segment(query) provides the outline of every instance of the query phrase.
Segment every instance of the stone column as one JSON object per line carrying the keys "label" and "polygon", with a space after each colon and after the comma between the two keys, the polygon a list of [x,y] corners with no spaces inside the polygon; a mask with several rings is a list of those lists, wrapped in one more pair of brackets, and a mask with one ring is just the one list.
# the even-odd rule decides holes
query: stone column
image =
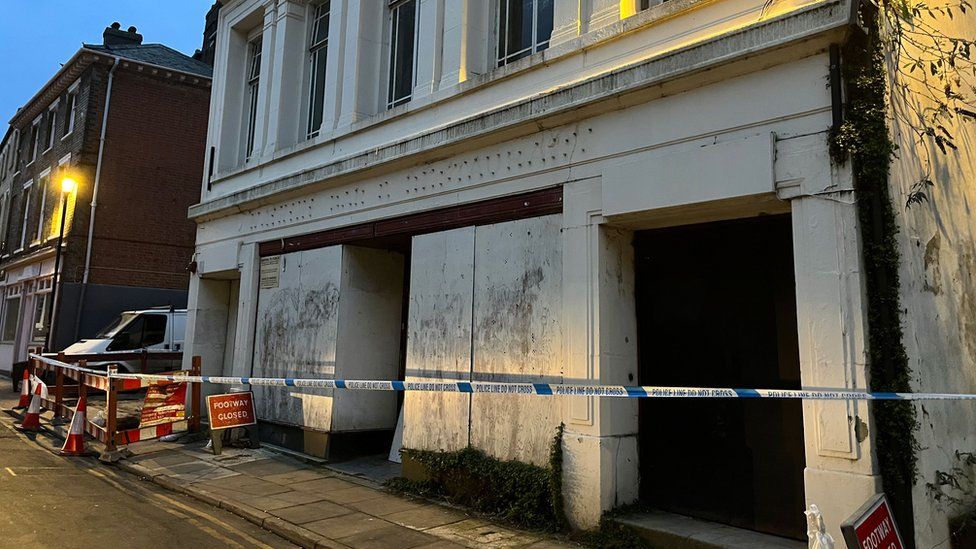
{"label": "stone column", "polygon": [[553,30],[551,35],[549,48],[565,42],[576,38],[583,32],[581,26],[581,0],[553,0],[554,4],[553,9]]}
{"label": "stone column", "polygon": [[[858,220],[849,165],[840,168],[832,163],[823,134],[777,141],[775,168],[777,195],[790,201],[792,209],[799,351],[801,368],[801,382],[804,388],[866,389],[866,322]],[[870,433],[873,426],[867,402],[812,401],[803,402],[805,444],[806,448],[805,491],[807,504],[816,503],[822,510],[830,532],[836,540],[842,539],[838,526],[873,494],[880,490],[880,480],[874,461]]]}
{"label": "stone column", "polygon": [[[329,71],[336,74],[336,81],[327,77],[327,98],[335,90],[334,96],[338,102],[338,113],[334,127],[344,127],[376,113],[381,101],[381,91],[385,91],[385,86],[380,85],[380,70],[383,65],[381,54],[387,50],[384,46],[388,39],[386,12],[386,3],[373,0],[348,0],[348,2],[335,2],[333,6],[344,6],[342,14],[333,12],[334,23],[330,29]],[[339,40],[334,40],[332,31],[340,21],[343,28]],[[329,127],[327,119],[323,124],[323,133]],[[337,49],[334,57],[331,47]],[[335,82],[336,88],[331,87],[330,82]],[[338,67],[341,62],[341,73]]]}
{"label": "stone column", "polygon": [[[601,188],[599,178],[569,183],[564,187],[563,240],[563,318],[567,383],[627,385],[635,383],[637,378],[637,342],[634,291],[634,262],[631,232],[606,226],[601,211]],[[564,493],[567,515],[575,527],[594,527],[605,510],[636,501],[638,494],[638,403],[633,399],[566,397],[564,401]]]}
{"label": "stone column", "polygon": [[237,331],[235,340],[233,376],[252,376],[252,371],[255,327],[257,315],[258,295],[260,276],[260,260],[257,243],[242,245],[239,251],[240,291],[238,307]]}
{"label": "stone column", "polygon": [[491,29],[491,3],[480,0],[452,0],[445,3],[444,7],[443,30],[440,77],[437,89],[447,89],[466,80],[472,75],[483,74],[490,69],[489,62],[490,55],[488,51]]}
{"label": "stone column", "polygon": [[[413,92],[413,99],[418,99],[430,95],[436,88],[440,81],[443,44],[443,36],[445,20],[445,0],[419,0],[418,15],[419,22],[415,45],[416,80]],[[389,57],[389,48],[386,48],[384,56]]]}
{"label": "stone column", "polygon": [[304,128],[301,118],[302,108],[302,98],[308,95],[303,88],[304,71],[307,64],[306,35],[305,29],[307,8],[302,0],[277,0],[274,24],[275,28],[270,70],[268,111],[271,115],[268,120],[267,133],[267,140],[264,146],[264,155],[272,155],[275,150],[295,144]]}

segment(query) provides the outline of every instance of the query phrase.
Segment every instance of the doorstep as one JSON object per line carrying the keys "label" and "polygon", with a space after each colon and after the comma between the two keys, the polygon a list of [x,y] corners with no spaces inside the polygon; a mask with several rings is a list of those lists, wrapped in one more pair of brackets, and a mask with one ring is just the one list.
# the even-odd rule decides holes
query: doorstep
{"label": "doorstep", "polygon": [[660,511],[652,511],[626,515],[613,519],[618,523],[634,532],[653,546],[680,549],[804,549],[808,545],[803,542],[721,524]]}

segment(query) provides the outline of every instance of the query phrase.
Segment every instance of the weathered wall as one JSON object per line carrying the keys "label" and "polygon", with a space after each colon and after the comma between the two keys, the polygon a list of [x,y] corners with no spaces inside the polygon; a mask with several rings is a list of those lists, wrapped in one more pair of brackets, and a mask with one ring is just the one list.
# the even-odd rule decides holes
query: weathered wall
{"label": "weathered wall", "polygon": [[[334,246],[319,249],[280,255],[278,287],[259,289],[253,377],[287,377],[332,378],[335,373],[336,347],[339,313],[339,290],[342,272],[342,246]],[[254,386],[258,417],[271,421],[328,431],[332,424],[332,390],[284,387],[262,387]]]}
{"label": "weathered wall", "polygon": [[[976,124],[963,122],[959,117],[946,126],[959,150],[944,154],[928,138],[918,145],[909,125],[900,117],[892,120],[893,135],[899,148],[890,177],[891,193],[901,226],[898,242],[901,259],[901,304],[903,311],[904,341],[913,373],[912,379],[915,391],[976,393],[976,222],[972,213],[976,203]],[[937,471],[948,472],[959,466],[971,479],[976,471],[956,457],[956,452],[976,452],[976,403],[956,401],[918,403],[917,409],[920,426],[916,434],[920,445],[918,453],[919,478],[913,490],[916,536],[919,548],[944,547],[949,534],[947,519],[972,508],[976,499],[976,484],[957,473],[953,475],[961,482],[961,489],[944,486],[938,490],[964,501],[959,504],[937,501],[927,485],[936,482]],[[956,13],[954,20],[940,19],[937,24],[949,35],[976,37],[976,15]],[[926,190],[928,201],[905,208],[905,202],[913,184],[928,172],[935,183],[934,187]],[[915,94],[908,97],[896,91],[891,97],[895,111],[912,119],[913,115],[908,109],[911,104],[928,106],[920,99],[918,84],[912,84]],[[901,83],[912,83],[902,77]]]}
{"label": "weathered wall", "polygon": [[[406,370],[406,380],[414,381],[453,380],[471,380],[471,327],[473,296],[474,226],[414,237],[412,241]],[[403,447],[410,448],[452,451],[461,449],[469,445],[470,394],[407,392],[404,398],[404,422]]]}
{"label": "weathered wall", "polygon": [[[560,319],[562,310],[561,214],[478,227],[475,236],[473,328],[473,379],[479,381],[562,383],[563,363]],[[501,459],[516,459],[542,465],[548,462],[549,444],[561,419],[559,400],[554,397],[513,397],[509,395],[473,394],[471,406],[471,444]]]}
{"label": "weathered wall", "polygon": [[[430,379],[525,382],[562,382],[561,293],[562,288],[561,231],[562,215],[549,216],[456,230],[415,237],[412,266],[407,372],[409,379]],[[560,403],[556,398],[477,394],[473,395],[444,394],[430,395],[411,393],[406,396],[404,447],[434,450],[456,450],[469,444],[501,459],[516,459],[541,465],[548,462],[549,443],[561,418]]]}
{"label": "weathered wall", "polygon": [[[403,289],[404,257],[398,253],[384,250],[343,245],[342,272],[339,306],[339,318],[336,347],[336,379],[371,379],[388,380],[399,379],[400,336]],[[374,429],[394,429],[397,419],[397,394],[389,391],[340,391],[335,392],[333,399],[332,431],[350,431]]]}

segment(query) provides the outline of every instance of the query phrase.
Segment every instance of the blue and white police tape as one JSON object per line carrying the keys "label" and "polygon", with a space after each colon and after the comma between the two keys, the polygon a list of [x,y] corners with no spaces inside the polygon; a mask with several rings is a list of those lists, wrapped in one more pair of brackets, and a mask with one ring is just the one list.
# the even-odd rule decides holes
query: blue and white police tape
{"label": "blue and white police tape", "polygon": [[414,381],[358,380],[200,376],[109,373],[110,377],[125,379],[219,384],[351,390],[440,392],[559,396],[577,396],[639,398],[772,399],[841,400],[976,400],[976,394],[867,392],[854,390],[812,389],[801,390],[683,387],[586,385],[568,384],[487,382],[481,381]]}

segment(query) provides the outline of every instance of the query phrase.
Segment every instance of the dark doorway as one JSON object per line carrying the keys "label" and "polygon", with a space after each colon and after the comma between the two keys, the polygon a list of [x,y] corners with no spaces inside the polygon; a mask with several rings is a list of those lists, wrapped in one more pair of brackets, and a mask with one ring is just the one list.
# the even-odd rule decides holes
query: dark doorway
{"label": "dark doorway", "polygon": [[[789,215],[640,232],[635,237],[640,373],[641,385],[749,388],[800,388],[791,225]],[[665,510],[792,538],[805,539],[803,482],[804,450],[801,401],[795,400],[643,400],[640,405],[641,499]]]}

